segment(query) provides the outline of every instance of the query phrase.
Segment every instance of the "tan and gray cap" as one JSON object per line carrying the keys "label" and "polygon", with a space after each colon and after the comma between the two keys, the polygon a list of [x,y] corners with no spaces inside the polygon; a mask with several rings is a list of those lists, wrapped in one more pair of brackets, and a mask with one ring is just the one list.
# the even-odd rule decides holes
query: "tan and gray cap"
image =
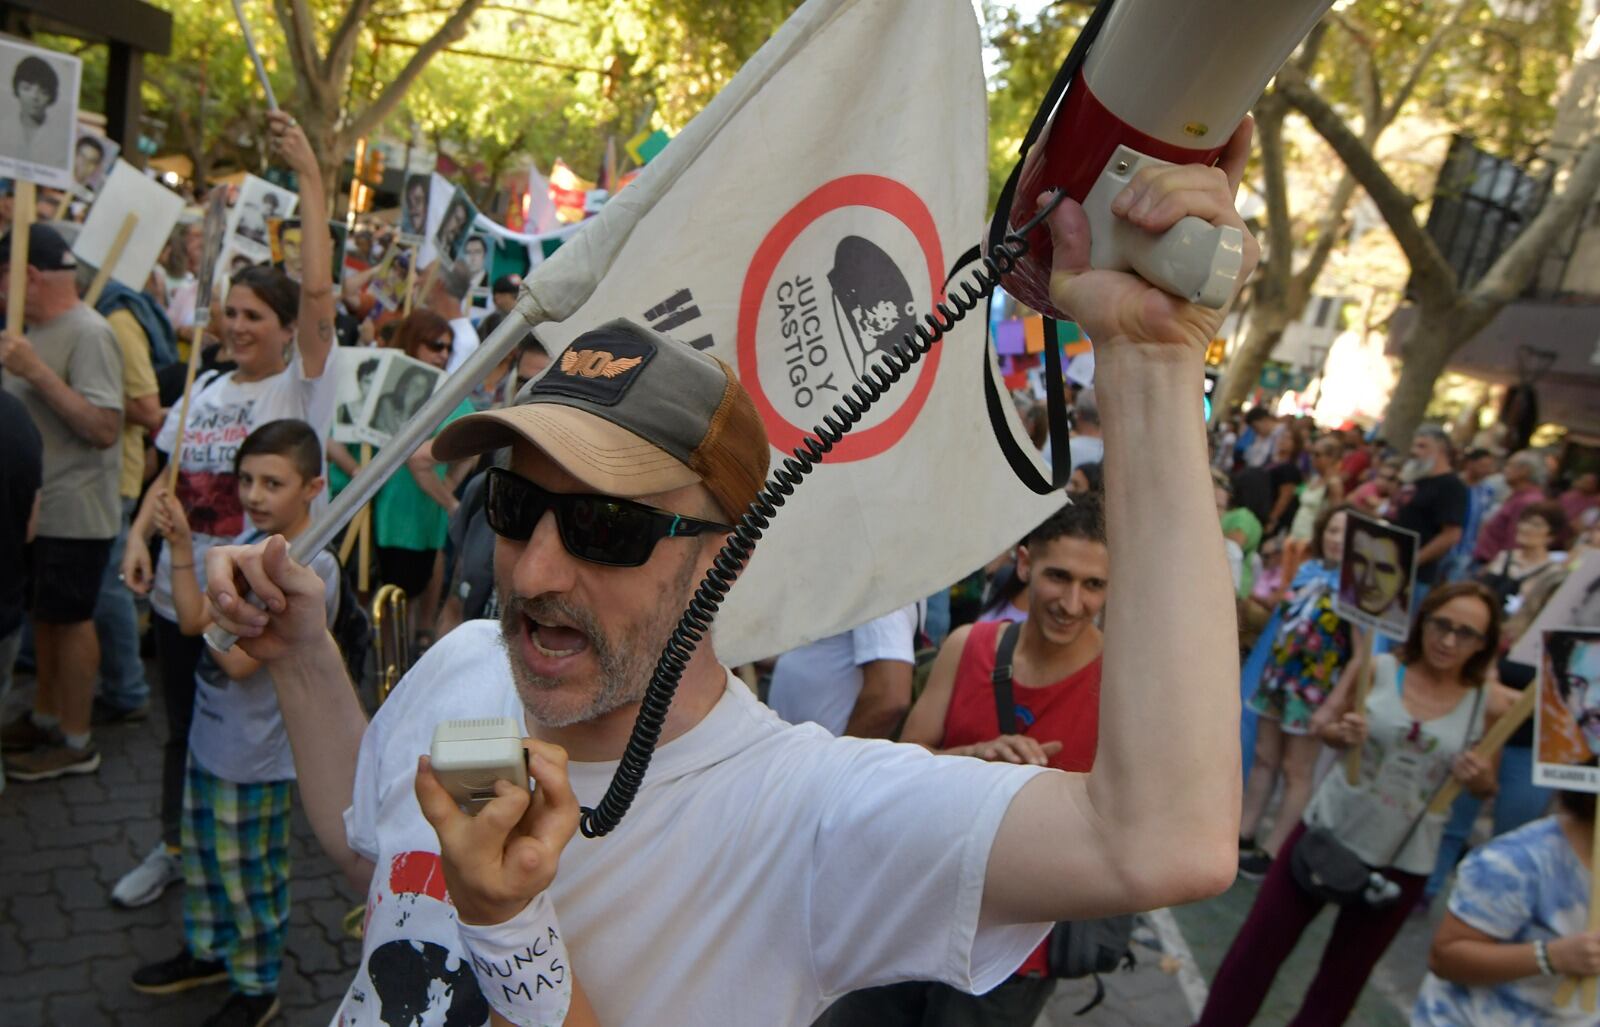
{"label": "tan and gray cap", "polygon": [[587,486],[599,492],[625,498],[664,492],[702,482],[731,522],[741,516],[766,479],[770,451],[765,430],[750,398],[726,364],[685,344],[622,318],[580,335],[545,371],[522,389],[511,407],[472,414],[451,424],[434,440],[433,453],[441,460],[457,460],[526,439]]}

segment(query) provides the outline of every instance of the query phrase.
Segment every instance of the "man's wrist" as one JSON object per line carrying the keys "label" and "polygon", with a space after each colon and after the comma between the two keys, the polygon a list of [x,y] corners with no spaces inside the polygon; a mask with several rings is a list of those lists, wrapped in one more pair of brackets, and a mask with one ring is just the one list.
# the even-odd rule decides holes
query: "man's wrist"
{"label": "man's wrist", "polygon": [[267,667],[278,685],[304,685],[319,689],[325,687],[330,665],[335,672],[343,669],[342,657],[331,632],[325,628],[320,636],[301,643],[287,646],[285,655],[270,662]]}

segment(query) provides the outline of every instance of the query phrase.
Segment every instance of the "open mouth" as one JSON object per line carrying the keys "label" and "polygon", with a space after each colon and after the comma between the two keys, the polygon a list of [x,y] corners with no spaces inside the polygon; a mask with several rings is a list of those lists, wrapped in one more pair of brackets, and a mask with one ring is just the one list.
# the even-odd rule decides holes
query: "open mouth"
{"label": "open mouth", "polygon": [[589,638],[584,632],[572,626],[551,622],[542,622],[524,614],[524,632],[531,646],[540,656],[550,660],[560,660],[578,655],[589,648]]}

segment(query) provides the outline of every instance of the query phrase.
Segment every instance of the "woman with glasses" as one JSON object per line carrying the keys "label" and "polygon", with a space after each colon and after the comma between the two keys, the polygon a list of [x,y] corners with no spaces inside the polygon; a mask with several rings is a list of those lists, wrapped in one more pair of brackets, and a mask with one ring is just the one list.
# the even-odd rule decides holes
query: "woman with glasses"
{"label": "woman with glasses", "polygon": [[1361,758],[1355,785],[1340,766],[1322,780],[1301,822],[1291,832],[1269,870],[1252,909],[1217,973],[1199,1027],[1243,1027],[1253,1020],[1281,964],[1326,903],[1302,888],[1293,869],[1294,852],[1312,826],[1324,829],[1387,881],[1385,896],[1360,897],[1340,910],[1317,973],[1292,1024],[1296,1027],[1344,1024],[1370,973],[1413,909],[1436,859],[1446,816],[1426,811],[1435,794],[1452,776],[1475,794],[1488,794],[1494,787],[1494,766],[1467,751],[1482,734],[1486,715],[1485,676],[1499,645],[1499,608],[1493,594],[1476,582],[1444,585],[1427,595],[1401,651],[1375,656],[1368,699],[1360,711],[1350,709],[1357,676],[1367,673],[1367,647],[1360,642],[1336,689],[1311,721],[1320,738],[1341,750],[1359,746]]}

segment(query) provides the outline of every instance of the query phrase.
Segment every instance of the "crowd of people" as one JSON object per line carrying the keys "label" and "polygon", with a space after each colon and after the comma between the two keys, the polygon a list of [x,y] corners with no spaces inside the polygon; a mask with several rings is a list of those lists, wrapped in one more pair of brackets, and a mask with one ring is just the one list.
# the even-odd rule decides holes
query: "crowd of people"
{"label": "crowd of people", "polygon": [[[607,839],[575,838],[579,799],[592,806],[609,779],[665,635],[769,469],[766,436],[751,401],[725,364],[641,326],[616,320],[577,340],[635,360],[617,375],[569,386],[531,332],[457,406],[371,501],[375,578],[407,595],[414,669],[375,713],[359,697],[368,639],[352,575],[331,550],[292,562],[285,548],[365,466],[357,447],[336,441],[335,347],[393,348],[450,376],[509,313],[519,282],[494,282],[494,309],[475,325],[463,304],[477,270],[462,263],[415,276],[415,302],[392,303],[382,233],[355,232],[341,254],[326,233],[304,231],[296,277],[271,264],[239,269],[218,296],[201,280],[202,214],[191,209],[143,292],[113,284],[90,308],[67,221],[30,227],[24,335],[0,336],[0,565],[28,568],[0,580],[0,700],[16,664],[34,668],[33,704],[0,735],[6,779],[18,784],[104,772],[95,729],[143,730],[152,708],[141,639],[151,641],[163,715],[160,835],[108,895],[130,909],[184,887],[181,945],[133,974],[132,987],[156,995],[227,983],[213,1023],[261,1025],[273,1019],[290,903],[289,812],[300,802],[324,851],[368,897],[361,965],[338,1023],[617,1023],[1034,1024],[1055,986],[1074,923],[1097,921],[1125,948],[1124,913],[1213,895],[1239,875],[1263,883],[1213,986],[1201,1024],[1249,1024],[1286,954],[1327,901],[1296,869],[1331,835],[1375,871],[1382,899],[1345,904],[1296,1024],[1341,1023],[1405,918],[1454,884],[1413,1022],[1498,1024],[1505,1011],[1579,1023],[1553,1004],[1554,975],[1600,972],[1600,936],[1583,930],[1593,799],[1534,788],[1526,728],[1492,761],[1469,749],[1535,675],[1507,654],[1576,564],[1600,545],[1600,478],[1572,457],[1424,428],[1397,454],[1352,425],[1335,431],[1252,407],[1202,437],[1199,366],[1217,314],[1177,303],[1159,323],[1123,323],[1146,284],[1109,272],[1061,275],[1053,286],[1096,341],[1101,389],[1073,389],[1072,473],[1059,510],[962,582],[861,625],[732,674],[705,639],[690,660],[643,790],[623,826]],[[1378,655],[1332,605],[1352,512],[1386,519],[1419,535],[1411,635]],[[525,725],[533,794],[502,784],[477,818],[459,811],[421,755],[439,721],[494,716]],[[1140,186],[1229,223],[1248,132],[1223,159],[1231,179],[1177,167]],[[268,134],[307,211],[328,207],[316,157],[292,117],[271,114]],[[1088,241],[1056,216],[1058,266],[1083,264]],[[1426,812],[1432,791],[1452,777],[1465,788],[1448,817]],[[1017,397],[1035,445],[1049,449],[1041,409]],[[1331,752],[1360,750],[1359,777],[1327,772]],[[1491,796],[1494,839],[1464,854]],[[1148,360],[1136,331],[1184,355]],[[214,624],[241,638],[226,651],[201,639]],[[1579,614],[1600,627],[1600,600],[1588,595]],[[1134,393],[1160,399],[1135,410],[1113,400]],[[1375,680],[1363,707],[1353,682]]]}

